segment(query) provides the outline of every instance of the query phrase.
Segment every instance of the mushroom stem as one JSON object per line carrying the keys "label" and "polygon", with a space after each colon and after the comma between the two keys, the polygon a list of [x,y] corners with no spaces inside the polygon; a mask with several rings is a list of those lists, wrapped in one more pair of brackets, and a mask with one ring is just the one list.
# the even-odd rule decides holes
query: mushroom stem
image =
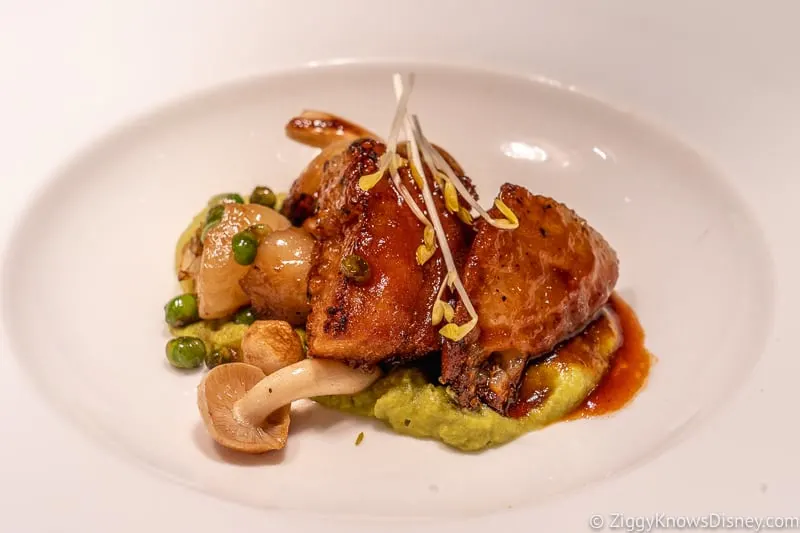
{"label": "mushroom stem", "polygon": [[241,424],[260,425],[271,413],[295,400],[317,396],[329,395],[352,394],[359,392],[373,383],[380,376],[380,370],[376,368],[366,371],[354,369],[338,361],[319,359],[306,359],[283,368],[265,377],[233,405],[233,416]]}

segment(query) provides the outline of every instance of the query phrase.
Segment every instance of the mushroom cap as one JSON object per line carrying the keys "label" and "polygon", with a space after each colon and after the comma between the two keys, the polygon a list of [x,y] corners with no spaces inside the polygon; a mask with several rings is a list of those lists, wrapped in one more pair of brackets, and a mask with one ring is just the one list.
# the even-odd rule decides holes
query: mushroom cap
{"label": "mushroom cap", "polygon": [[302,360],[305,356],[301,339],[288,322],[276,320],[259,320],[250,325],[243,337],[241,345],[243,362],[257,367],[268,375],[284,367]]}
{"label": "mushroom cap", "polygon": [[264,372],[257,367],[243,363],[230,363],[218,366],[208,372],[198,387],[198,407],[208,432],[215,441],[224,447],[248,453],[260,453],[283,448],[287,441],[290,422],[290,405],[283,406],[270,415],[258,426],[236,418],[233,411],[234,404],[266,376]]}
{"label": "mushroom cap", "polygon": [[373,133],[361,126],[336,115],[317,110],[304,110],[302,114],[290,120],[285,127],[285,132],[288,137],[300,143],[319,148],[324,148],[343,139],[349,141],[364,137],[377,137]]}

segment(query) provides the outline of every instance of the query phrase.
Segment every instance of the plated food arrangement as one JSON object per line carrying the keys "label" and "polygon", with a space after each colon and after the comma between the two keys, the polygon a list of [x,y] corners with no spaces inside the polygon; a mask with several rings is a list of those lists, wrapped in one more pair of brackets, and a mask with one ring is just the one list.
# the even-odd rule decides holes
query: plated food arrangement
{"label": "plated food arrangement", "polygon": [[325,112],[304,112],[285,126],[289,138],[321,149],[284,196],[260,185],[248,195],[232,193],[214,196],[179,238],[174,262],[183,293],[168,302],[164,315],[174,337],[166,345],[167,360],[176,368],[189,369],[205,365],[209,370],[198,387],[198,408],[210,436],[222,446],[256,454],[283,448],[288,441],[292,401],[308,397],[329,408],[379,419],[397,433],[438,440],[461,451],[476,451],[506,443],[523,434],[565,418],[609,412],[626,404],[644,384],[651,364],[634,311],[613,292],[620,272],[616,252],[597,231],[564,204],[511,183],[503,184],[489,211],[480,206],[478,192],[456,159],[425,136],[419,118],[408,110],[415,77],[395,75],[396,114],[385,139],[358,125]]}

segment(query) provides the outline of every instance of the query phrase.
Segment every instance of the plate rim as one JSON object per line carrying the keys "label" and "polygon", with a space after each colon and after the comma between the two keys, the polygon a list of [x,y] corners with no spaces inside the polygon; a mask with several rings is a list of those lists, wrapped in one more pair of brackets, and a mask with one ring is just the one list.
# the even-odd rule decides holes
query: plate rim
{"label": "plate rim", "polygon": [[[389,68],[421,67],[428,72],[444,71],[448,74],[489,76],[561,91],[566,90],[591,103],[628,117],[632,122],[654,131],[680,150],[688,153],[708,169],[707,178],[721,188],[747,221],[763,256],[758,269],[764,272],[764,282],[769,286],[763,300],[768,304],[763,337],[759,344],[764,345],[772,333],[771,317],[774,313],[774,265],[761,225],[745,200],[708,158],[678,137],[662,129],[645,116],[621,109],[600,99],[547,78],[464,64],[444,64],[434,61],[350,59],[346,61],[317,61],[311,66],[303,65],[234,80],[201,89],[185,96],[167,101],[129,121],[124,121],[104,132],[59,165],[40,185],[24,208],[20,210],[4,247],[0,251],[0,295],[11,284],[8,273],[15,267],[10,251],[23,248],[24,237],[18,231],[30,217],[29,210],[42,202],[53,186],[94,153],[127,137],[139,135],[138,131],[165,116],[180,116],[207,102],[252,86],[260,86],[276,78],[294,77],[351,67],[368,70],[372,67]],[[212,494],[200,484],[191,482],[151,463],[142,453],[122,445],[119,438],[92,419],[60,405],[59,397],[50,393],[24,360],[20,359],[18,363],[29,382],[47,402],[52,410],[98,441],[101,448],[121,460],[128,460],[156,476],[197,493],[260,511],[279,512],[296,518],[303,514],[295,509],[259,508],[226,496]],[[713,421],[725,407],[724,401],[717,401],[713,405],[703,408],[641,457],[604,477],[588,481],[581,488],[565,489],[547,496],[547,500],[576,497],[600,484],[615,480],[660,458],[663,454],[693,436],[689,429]],[[16,336],[8,333],[8,318],[13,312],[10,300],[4,298],[0,310],[0,332],[11,352],[22,353]],[[724,398],[736,396],[751,377],[752,371],[764,358],[763,354],[749,362],[749,372],[739,378]],[[340,519],[342,515],[324,511],[309,511],[309,515],[321,520]],[[401,519],[415,524],[444,519],[431,517],[409,517]],[[496,516],[500,511],[491,511],[475,518]]]}

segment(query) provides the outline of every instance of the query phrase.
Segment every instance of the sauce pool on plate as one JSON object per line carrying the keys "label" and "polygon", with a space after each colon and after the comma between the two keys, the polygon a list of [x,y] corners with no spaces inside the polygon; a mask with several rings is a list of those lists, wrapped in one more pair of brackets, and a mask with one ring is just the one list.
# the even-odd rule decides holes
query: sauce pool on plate
{"label": "sauce pool on plate", "polygon": [[609,369],[597,387],[567,419],[587,418],[604,415],[615,412],[628,404],[646,383],[653,357],[646,349],[644,344],[645,334],[634,311],[622,298],[615,294],[611,296],[610,304],[619,319],[623,333],[623,343],[612,358]]}

